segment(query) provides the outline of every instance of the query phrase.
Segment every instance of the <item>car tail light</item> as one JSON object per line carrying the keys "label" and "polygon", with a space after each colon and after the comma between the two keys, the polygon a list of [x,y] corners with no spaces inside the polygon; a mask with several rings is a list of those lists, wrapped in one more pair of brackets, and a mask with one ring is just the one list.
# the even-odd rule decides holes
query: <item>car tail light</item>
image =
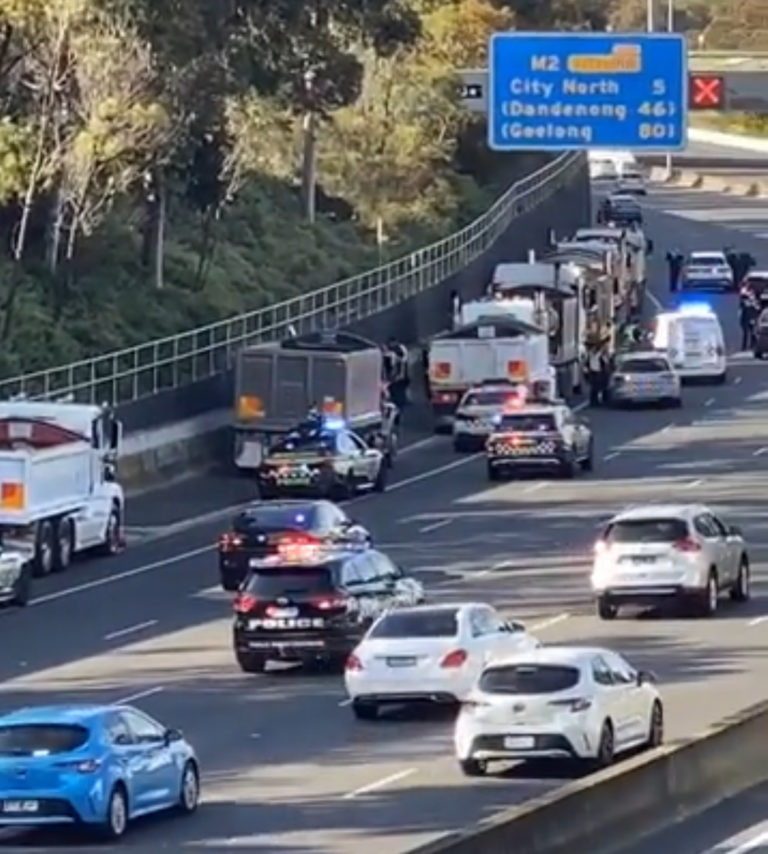
{"label": "car tail light", "polygon": [[574,698],[568,699],[551,701],[549,705],[556,707],[566,708],[572,712],[580,712],[588,710],[592,706],[592,701],[587,698]]}
{"label": "car tail light", "polygon": [[468,655],[466,651],[462,649],[457,649],[447,654],[443,659],[440,666],[443,668],[448,668],[450,669],[462,667],[465,663],[467,661]]}
{"label": "car tail light", "polygon": [[312,560],[316,558],[322,542],[319,538],[308,534],[289,534],[280,538],[277,544],[277,551],[280,557],[287,561],[295,561]]}
{"label": "car tail light", "polygon": [[234,610],[238,613],[248,613],[256,607],[259,601],[257,597],[249,593],[238,593],[234,601]]}
{"label": "car tail light", "polygon": [[229,532],[220,536],[218,543],[220,551],[225,552],[234,551],[243,545],[243,538],[234,533]]}
{"label": "car tail light", "polygon": [[700,544],[690,537],[686,537],[679,540],[674,543],[674,548],[679,551],[688,553],[693,552],[697,552],[701,550]]}
{"label": "car tail light", "polygon": [[600,539],[595,542],[594,549],[595,554],[603,554],[608,550],[609,546],[607,542],[602,539]]}
{"label": "car tail light", "polygon": [[311,599],[312,604],[317,608],[324,611],[342,609],[347,607],[347,601],[346,597],[334,596],[316,596]]}
{"label": "car tail light", "polygon": [[350,654],[347,658],[345,665],[345,670],[350,671],[356,671],[358,672],[363,670],[363,665],[359,658],[354,654]]}
{"label": "car tail light", "polygon": [[97,759],[86,759],[70,762],[65,762],[57,763],[57,767],[75,771],[78,773],[85,774],[96,773],[101,767],[101,761]]}

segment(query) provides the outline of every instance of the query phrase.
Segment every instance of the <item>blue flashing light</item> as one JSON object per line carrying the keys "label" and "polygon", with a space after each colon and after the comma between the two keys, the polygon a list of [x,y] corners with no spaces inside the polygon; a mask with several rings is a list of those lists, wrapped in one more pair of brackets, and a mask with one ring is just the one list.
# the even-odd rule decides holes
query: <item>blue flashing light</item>
{"label": "blue flashing light", "polygon": [[679,308],[680,313],[693,315],[696,314],[713,314],[712,306],[708,303],[703,301],[687,301],[683,300],[680,301]]}
{"label": "blue flashing light", "polygon": [[325,430],[332,431],[343,430],[346,426],[344,419],[336,417],[325,417],[323,420],[323,426]]}
{"label": "blue flashing light", "polygon": [[491,421],[494,426],[498,426],[502,423],[503,417],[503,415],[499,413],[492,415]]}

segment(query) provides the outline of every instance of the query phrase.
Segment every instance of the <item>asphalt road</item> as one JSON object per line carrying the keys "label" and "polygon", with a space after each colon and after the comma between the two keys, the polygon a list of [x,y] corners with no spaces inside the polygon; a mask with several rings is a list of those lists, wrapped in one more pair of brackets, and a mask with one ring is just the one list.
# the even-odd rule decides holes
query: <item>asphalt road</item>
{"label": "asphalt road", "polygon": [[[660,676],[666,699],[669,738],[692,735],[725,715],[764,697],[768,680],[768,540],[763,497],[768,486],[768,367],[738,353],[735,299],[714,297],[733,356],[727,386],[689,388],[681,411],[591,412],[598,463],[593,474],[570,482],[534,480],[504,484],[487,484],[480,458],[454,455],[446,438],[428,438],[400,460],[390,492],[354,501],[351,512],[374,531],[381,545],[424,578],[435,599],[485,599],[526,620],[544,641],[599,643],[615,647]],[[0,689],[4,708],[28,702],[128,699],[186,733],[199,749],[204,769],[204,802],[195,818],[141,824],[119,847],[137,854],[201,849],[292,854],[353,854],[370,840],[381,854],[395,854],[558,785],[558,779],[535,779],[513,769],[497,778],[470,782],[459,775],[450,749],[451,720],[398,716],[369,725],[353,721],[339,677],[286,671],[249,678],[236,670],[230,648],[228,599],[216,590],[213,544],[223,525],[221,508],[248,497],[249,482],[210,476],[143,497],[131,520],[136,532],[133,548],[110,562],[95,562],[44,582],[32,607],[0,616]],[[710,502],[743,528],[752,542],[754,601],[740,608],[726,604],[716,619],[702,621],[652,618],[602,623],[593,616],[586,581],[596,525],[627,503],[673,499]],[[647,199],[647,231],[658,247],[650,278],[658,303],[666,302],[663,253],[674,244],[683,250],[720,247],[736,241],[733,232],[718,223],[715,207],[706,222],[679,214],[701,203],[701,195],[657,191]],[[9,839],[0,851],[48,850],[53,837],[35,834]],[[768,249],[761,238],[744,234],[738,243],[768,266]]]}
{"label": "asphalt road", "polygon": [[620,854],[704,854],[766,854],[768,847],[768,786],[762,786],[727,801],[689,820],[678,823],[665,831],[648,836],[624,850]]}

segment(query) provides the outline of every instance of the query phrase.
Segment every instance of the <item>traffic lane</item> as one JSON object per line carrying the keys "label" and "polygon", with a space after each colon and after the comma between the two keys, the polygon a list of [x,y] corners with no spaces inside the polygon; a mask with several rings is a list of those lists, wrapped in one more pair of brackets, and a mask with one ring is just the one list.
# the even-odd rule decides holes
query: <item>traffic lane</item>
{"label": "traffic lane", "polygon": [[765,818],[768,813],[768,784],[747,791],[695,816],[649,835],[621,850],[620,854],[658,854],[662,852],[674,852],[678,854],[764,854],[768,851],[768,823]]}
{"label": "traffic lane", "polygon": [[[226,604],[188,596],[212,586],[217,580],[214,542],[222,526],[210,523],[198,525],[193,531],[169,537],[162,542],[163,552],[155,552],[156,560],[128,568],[121,574],[82,582],[36,599],[39,604],[24,610],[5,610],[0,621],[0,632],[7,631],[14,659],[0,662],[0,675],[29,671],[124,642],[134,631],[144,636],[211,617],[210,607],[225,608]],[[404,538],[403,520],[432,511],[437,514],[448,505],[487,485],[481,457],[454,455],[449,439],[441,441],[439,464],[393,485],[389,494],[367,496],[350,502],[350,513],[373,531],[378,543],[396,543]],[[707,389],[696,387],[686,391],[686,408],[672,411],[646,410],[631,414],[598,409],[589,414],[595,434],[598,472],[616,447],[645,433],[651,433],[671,423],[687,423],[707,403]],[[440,541],[442,516],[417,525],[416,533],[431,542]],[[487,569],[489,558],[482,543],[472,551],[468,561],[470,569]],[[517,488],[524,501],[539,488],[534,480]],[[738,396],[745,386],[726,386],[724,394]],[[541,528],[532,526],[531,533],[536,537]],[[403,564],[412,566],[406,554]]]}
{"label": "traffic lane", "polygon": [[766,161],[766,153],[728,146],[723,146],[691,140],[682,154],[672,153],[673,164],[680,160],[684,162],[686,157],[701,158],[706,158],[716,162],[721,161],[726,163],[733,160]]}

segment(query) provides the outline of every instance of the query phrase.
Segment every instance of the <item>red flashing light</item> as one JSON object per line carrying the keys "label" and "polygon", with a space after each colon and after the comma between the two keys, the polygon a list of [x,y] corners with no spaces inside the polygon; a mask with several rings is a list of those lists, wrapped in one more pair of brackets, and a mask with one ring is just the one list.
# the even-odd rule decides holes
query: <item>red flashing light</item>
{"label": "red flashing light", "polygon": [[350,654],[347,659],[345,665],[345,670],[350,671],[356,671],[358,672],[363,670],[363,665],[359,658],[354,654]]}
{"label": "red flashing light", "polygon": [[701,547],[700,544],[690,537],[686,537],[674,543],[674,548],[679,551],[688,553],[701,551]]}
{"label": "red flashing light", "polygon": [[243,613],[247,613],[254,609],[258,603],[258,598],[250,593],[238,593],[234,601],[234,605],[233,605],[235,612],[243,614]]}
{"label": "red flashing light", "polygon": [[312,598],[312,603],[317,609],[326,611],[342,609],[347,606],[347,601],[344,597],[324,596]]}
{"label": "red flashing light", "polygon": [[218,543],[220,552],[231,552],[241,547],[243,543],[242,539],[239,535],[229,532],[220,536]]}

